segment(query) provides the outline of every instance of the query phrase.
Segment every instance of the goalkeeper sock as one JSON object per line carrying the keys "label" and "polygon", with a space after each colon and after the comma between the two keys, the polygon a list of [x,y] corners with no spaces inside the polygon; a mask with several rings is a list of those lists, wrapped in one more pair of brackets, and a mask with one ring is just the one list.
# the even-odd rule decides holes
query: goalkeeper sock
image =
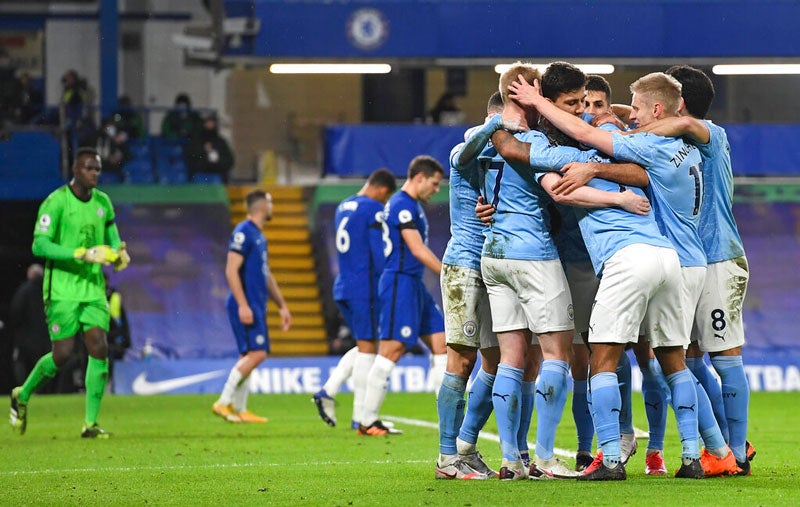
{"label": "goalkeeper sock", "polygon": [[86,401],[86,411],[85,420],[88,427],[96,423],[109,374],[109,364],[108,359],[98,359],[89,355],[85,377]]}
{"label": "goalkeeper sock", "polygon": [[341,386],[351,375],[353,371],[353,367],[358,351],[358,347],[353,347],[345,354],[341,358],[331,373],[328,379],[322,387],[329,397],[335,397]]}
{"label": "goalkeeper sock", "polygon": [[221,405],[226,406],[230,405],[233,400],[233,395],[236,388],[242,380],[243,376],[236,367],[233,367],[224,386],[218,401]]}
{"label": "goalkeeper sock", "polygon": [[58,366],[54,363],[52,351],[40,358],[22,386],[20,394],[20,401],[26,404],[36,389],[54,377],[58,371]]}
{"label": "goalkeeper sock", "polygon": [[250,376],[248,375],[235,387],[232,399],[233,408],[236,413],[241,413],[247,411],[247,400],[250,388]]}

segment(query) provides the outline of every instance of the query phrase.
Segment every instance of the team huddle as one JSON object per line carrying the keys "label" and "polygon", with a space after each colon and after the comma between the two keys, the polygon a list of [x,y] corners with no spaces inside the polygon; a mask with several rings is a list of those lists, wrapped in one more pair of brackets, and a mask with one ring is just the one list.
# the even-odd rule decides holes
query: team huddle
{"label": "team huddle", "polygon": [[[625,349],[632,348],[643,377],[642,387],[649,430],[644,470],[647,475],[668,474],[663,451],[668,403],[673,407],[682,448],[676,478],[748,475],[755,451],[746,438],[749,390],[740,353],[744,340],[742,305],[748,281],[747,262],[732,211],[733,180],[726,131],[705,118],[714,96],[713,84],[703,72],[685,65],[646,75],[631,84],[632,106],[611,106],[611,90],[602,76],[587,76],[568,62],[553,62],[541,76],[534,66],[517,62],[500,77],[499,90],[489,99],[486,122],[465,132],[465,141],[452,149],[450,160],[451,237],[441,263],[425,245],[428,224],[420,204],[437,190],[443,172],[434,160],[421,156],[412,161],[405,185],[381,210],[395,183],[376,184],[375,172],[359,194],[338,206],[336,221],[340,271],[334,296],[358,343],[314,397],[323,421],[336,424],[332,396],[352,371],[355,395],[353,425],[361,435],[382,435],[400,432],[377,417],[393,366],[407,347],[421,337],[431,348],[441,445],[435,473],[437,479],[532,479],[625,480],[627,460],[637,451],[631,412],[631,364]],[[578,433],[574,468],[554,455],[555,433],[566,404],[570,371],[573,379],[572,411]],[[494,410],[503,458],[497,473],[484,462],[476,447],[479,432]],[[440,275],[444,318],[421,283],[425,266]],[[528,450],[528,433],[535,407],[536,415],[535,450]],[[467,384],[480,352],[482,362],[465,401]],[[703,361],[706,353],[721,381],[721,386]],[[349,272],[354,249],[362,262]],[[598,451],[592,455],[592,439],[597,435]]]}

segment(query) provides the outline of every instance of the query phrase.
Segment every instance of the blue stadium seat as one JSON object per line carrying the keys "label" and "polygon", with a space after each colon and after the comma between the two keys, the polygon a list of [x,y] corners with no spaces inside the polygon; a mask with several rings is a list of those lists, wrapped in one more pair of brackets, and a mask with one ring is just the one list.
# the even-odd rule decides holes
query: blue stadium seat
{"label": "blue stadium seat", "polygon": [[125,176],[125,182],[130,183],[145,184],[154,183],[155,181],[152,164],[149,161],[133,160],[126,164],[124,168]]}
{"label": "blue stadium seat", "polygon": [[180,159],[172,164],[159,166],[158,174],[159,176],[158,181],[163,184],[177,184],[186,183],[188,180],[187,172],[184,161]]}
{"label": "blue stadium seat", "polygon": [[152,155],[151,153],[150,142],[148,138],[142,139],[129,139],[128,144],[132,158],[132,159],[137,160],[150,160]]}
{"label": "blue stadium seat", "polygon": [[222,179],[220,175],[215,173],[197,173],[192,176],[192,183],[222,183]]}
{"label": "blue stadium seat", "polygon": [[106,171],[102,171],[100,175],[99,182],[100,185],[109,184],[116,184],[122,182],[122,176],[116,173]]}

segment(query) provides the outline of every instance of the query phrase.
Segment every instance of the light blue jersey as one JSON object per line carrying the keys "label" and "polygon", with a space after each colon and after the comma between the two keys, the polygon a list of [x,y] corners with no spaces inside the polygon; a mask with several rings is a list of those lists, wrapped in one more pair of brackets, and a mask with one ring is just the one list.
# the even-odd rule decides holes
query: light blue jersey
{"label": "light blue jersey", "polygon": [[706,258],[698,231],[703,194],[702,160],[697,148],[678,139],[642,133],[625,136],[613,133],[613,140],[614,157],[620,160],[630,161],[639,164],[647,170],[650,180],[648,191],[656,221],[664,234],[672,243],[678,254],[682,267],[706,266]]}
{"label": "light blue jersey", "polygon": [[[453,148],[450,155],[449,204],[451,225],[450,230],[451,236],[442,259],[443,263],[456,266],[465,267],[480,271],[480,262],[481,252],[484,240],[483,232],[485,227],[475,214],[475,207],[482,187],[483,173],[481,169],[481,162],[475,159],[465,166],[461,167],[458,163],[458,158],[465,143],[461,143]],[[488,147],[483,149],[487,153],[492,148]]]}
{"label": "light blue jersey", "polygon": [[492,156],[485,179],[485,196],[497,209],[492,224],[484,229],[485,240],[482,255],[487,257],[520,260],[553,260],[559,257],[549,230],[549,214],[545,205],[549,197],[546,192],[539,184],[532,169],[548,170],[559,170],[569,162],[590,160],[592,153],[569,147],[553,146],[542,132],[534,131],[514,134],[519,141],[531,144],[529,165],[512,166],[508,164],[493,150],[487,151],[483,157]]}
{"label": "light blue jersey", "polygon": [[[595,272],[598,277],[602,276],[603,265],[613,254],[626,246],[633,244],[645,244],[669,248],[674,248],[672,244],[661,232],[653,215],[637,215],[616,207],[596,208],[579,208],[574,209]],[[645,191],[636,187],[626,187],[610,181],[598,178],[588,181],[587,186],[601,190],[613,192],[623,191],[627,188],[640,196],[645,196]]]}
{"label": "light blue jersey", "polygon": [[699,233],[709,263],[719,262],[743,256],[744,250],[732,210],[733,194],[733,177],[730,156],[730,147],[725,130],[709,121],[705,121],[710,133],[709,144],[697,144],[703,163],[704,193],[700,216]]}

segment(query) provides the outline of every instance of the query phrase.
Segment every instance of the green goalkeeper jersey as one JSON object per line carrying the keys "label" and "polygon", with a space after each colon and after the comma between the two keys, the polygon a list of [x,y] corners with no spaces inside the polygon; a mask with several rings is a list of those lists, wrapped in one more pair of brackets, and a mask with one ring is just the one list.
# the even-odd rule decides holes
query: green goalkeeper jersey
{"label": "green goalkeeper jersey", "polygon": [[88,263],[72,258],[72,252],[79,247],[88,248],[99,245],[109,245],[113,248],[119,247],[120,242],[118,233],[114,224],[114,210],[108,195],[96,188],[92,190],[90,199],[85,202],[76,197],[68,185],[64,185],[50,194],[40,206],[34,233],[34,251],[37,243],[43,240],[47,248],[42,250],[46,262],[43,285],[43,297],[46,302],[51,300],[86,301],[105,299],[105,284],[100,264]]}

